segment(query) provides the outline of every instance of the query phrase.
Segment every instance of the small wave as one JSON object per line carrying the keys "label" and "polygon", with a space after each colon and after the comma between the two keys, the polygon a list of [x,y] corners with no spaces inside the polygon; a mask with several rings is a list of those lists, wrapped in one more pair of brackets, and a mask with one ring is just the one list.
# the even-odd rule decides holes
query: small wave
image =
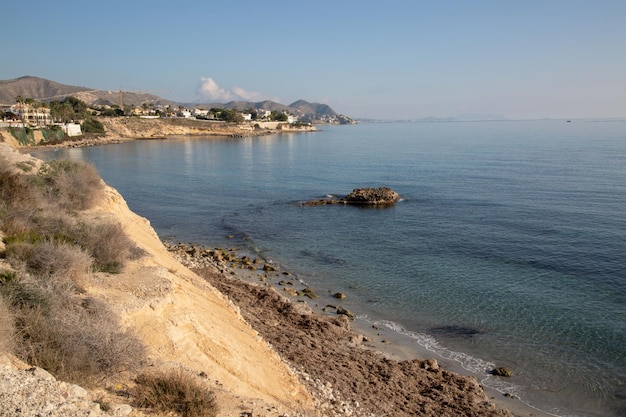
{"label": "small wave", "polygon": [[491,362],[470,355],[465,353],[452,350],[444,346],[432,336],[424,333],[410,331],[395,322],[384,320],[370,320],[365,316],[359,316],[358,318],[379,327],[385,327],[401,335],[408,337],[423,347],[444,359],[453,361],[459,364],[462,368],[478,377],[482,384],[501,393],[505,393],[520,397],[521,387],[488,374],[488,371],[495,368],[495,364]]}
{"label": "small wave", "polygon": [[465,353],[452,350],[442,345],[432,336],[424,333],[409,331],[397,323],[386,320],[371,320],[365,315],[359,315],[357,318],[379,327],[385,327],[401,335],[409,338],[441,358],[457,362],[461,367],[478,378],[481,384],[502,394],[506,394],[514,396],[527,406],[534,409],[555,417],[561,417],[561,415],[552,413],[534,406],[523,399],[522,394],[523,390],[521,386],[512,383],[491,375],[487,372],[495,368],[495,363],[478,358]]}

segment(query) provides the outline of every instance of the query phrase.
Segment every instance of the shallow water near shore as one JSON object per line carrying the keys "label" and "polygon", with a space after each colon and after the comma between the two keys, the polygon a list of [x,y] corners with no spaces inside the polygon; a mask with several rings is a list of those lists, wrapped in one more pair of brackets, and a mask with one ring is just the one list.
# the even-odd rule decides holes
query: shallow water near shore
{"label": "shallow water near shore", "polygon": [[[46,160],[62,157],[92,161],[106,182],[120,191],[133,211],[148,218],[161,238],[224,247],[233,247],[271,259],[321,293],[341,291],[349,296],[340,303],[377,326],[389,328],[478,376],[484,385],[518,396],[525,402],[555,415],[616,416],[626,413],[626,151],[626,121],[578,121],[552,121],[380,124],[323,127],[321,132],[251,138],[174,138],[158,141],[139,141],[100,147],[37,151],[32,154]],[[378,209],[342,206],[302,207],[299,202],[331,194],[344,196],[354,188],[388,186],[400,193],[403,199],[392,208]],[[486,372],[497,365],[511,368],[515,375],[510,380],[491,376]]]}

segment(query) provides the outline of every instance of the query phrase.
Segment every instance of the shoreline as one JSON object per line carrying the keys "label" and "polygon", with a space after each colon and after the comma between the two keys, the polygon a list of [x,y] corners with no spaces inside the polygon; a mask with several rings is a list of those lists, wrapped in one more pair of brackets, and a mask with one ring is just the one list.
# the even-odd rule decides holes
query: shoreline
{"label": "shoreline", "polygon": [[[419,344],[411,338],[383,325],[376,326],[356,314],[355,320],[351,321],[345,316],[337,313],[338,309],[328,308],[328,297],[317,297],[313,288],[310,293],[298,292],[296,288],[302,287],[302,283],[294,283],[299,279],[273,265],[267,268],[251,262],[247,256],[220,256],[216,259],[205,254],[217,251],[229,252],[226,250],[210,249],[202,245],[192,245],[188,248],[196,248],[194,255],[181,251],[181,247],[164,241],[166,248],[178,261],[206,279],[221,292],[233,300],[246,316],[247,303],[254,304],[253,297],[241,295],[247,293],[274,292],[296,308],[304,310],[310,315],[328,320],[336,320],[340,317],[345,322],[347,331],[351,333],[356,347],[394,362],[403,363],[419,362],[434,363],[436,367],[459,376],[475,379],[497,412],[509,413],[518,417],[552,417],[556,415],[536,408],[515,397],[482,385],[476,375],[462,368],[459,364],[445,358]],[[274,320],[263,317],[265,312],[256,310],[254,320],[247,319],[255,330],[259,331],[264,338],[268,339],[253,321]],[[207,269],[212,269],[218,272],[217,277],[207,278]],[[219,276],[227,277],[228,284],[221,283]],[[278,351],[279,355],[285,359],[284,353]],[[293,361],[286,359],[293,367]],[[322,343],[330,343],[326,339]],[[236,253],[234,249],[229,253]]]}
{"label": "shoreline", "polygon": [[176,118],[143,119],[138,117],[127,116],[114,118],[106,117],[95,118],[104,126],[104,134],[89,133],[73,137],[66,137],[61,142],[42,143],[43,136],[28,145],[21,144],[4,128],[0,129],[0,142],[4,141],[11,146],[18,149],[22,152],[26,152],[30,149],[65,148],[86,147],[122,143],[137,140],[162,140],[178,136],[203,136],[236,138],[255,137],[279,134],[308,133],[319,131],[314,125],[306,126],[292,126],[286,123],[276,122],[264,122],[262,127],[256,127],[253,123],[232,124],[221,122]]}
{"label": "shoreline", "polygon": [[[435,357],[435,353],[419,345],[415,342],[393,330],[381,327],[374,329],[364,320],[357,318],[357,320],[351,323],[351,331],[364,335],[363,346],[373,351],[378,352],[391,359],[399,361],[425,360]],[[515,398],[509,398],[497,391],[481,386],[491,402],[495,403],[499,410],[508,410],[521,417],[529,416],[553,416],[553,415],[531,407]],[[259,278],[258,274],[251,275],[246,269],[236,268],[231,266],[223,272],[233,275],[242,282],[253,282],[258,285]],[[460,375],[475,376],[452,363],[443,359],[438,359],[442,368]],[[156,140],[164,138],[141,138],[109,139],[104,143],[99,143],[95,145],[120,143],[137,140]],[[318,314],[325,314],[317,310],[318,306],[310,300],[307,304],[312,312]],[[294,304],[307,301],[301,297],[289,296],[290,302]],[[271,287],[278,291],[286,286],[280,287],[272,283]],[[276,278],[280,279],[281,271],[274,271]],[[44,148],[63,147],[58,145],[45,146]],[[24,147],[18,150],[35,149],[35,147]],[[89,145],[77,145],[81,146],[91,146]]]}

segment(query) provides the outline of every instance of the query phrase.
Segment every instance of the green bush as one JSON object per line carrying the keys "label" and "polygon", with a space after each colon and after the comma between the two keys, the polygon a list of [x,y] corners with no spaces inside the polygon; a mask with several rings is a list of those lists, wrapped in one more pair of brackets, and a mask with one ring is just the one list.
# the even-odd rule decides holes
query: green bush
{"label": "green bush", "polygon": [[49,128],[41,129],[41,132],[46,142],[56,142],[60,141],[64,138],[64,134],[60,127],[56,126]]}
{"label": "green bush", "polygon": [[101,122],[92,118],[87,118],[81,127],[83,133],[105,134],[105,130],[104,127]]}
{"label": "green bush", "polygon": [[16,139],[21,145],[28,145],[34,143],[34,138],[33,131],[28,128],[8,128],[9,131]]}
{"label": "green bush", "polygon": [[13,279],[3,282],[0,286],[0,294],[2,299],[8,304],[17,309],[26,309],[47,310],[49,307],[49,300],[43,290],[34,281],[24,280],[14,277]]}
{"label": "green bush", "polygon": [[181,370],[169,370],[171,371],[139,375],[136,379],[137,384],[133,393],[135,398],[135,404],[140,407],[154,409],[166,413],[174,412],[183,417],[212,417],[217,415],[217,405],[212,394],[196,377]]}

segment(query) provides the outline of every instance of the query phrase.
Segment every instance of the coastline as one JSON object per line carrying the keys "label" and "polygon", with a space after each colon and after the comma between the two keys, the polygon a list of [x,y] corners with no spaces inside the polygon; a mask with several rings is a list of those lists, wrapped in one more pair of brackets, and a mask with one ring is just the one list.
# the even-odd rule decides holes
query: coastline
{"label": "coastline", "polygon": [[[365,322],[358,319],[349,326],[346,319],[342,319],[342,323],[336,327],[345,327],[350,334],[354,331],[362,335],[356,339],[352,336],[346,336],[355,347],[365,347],[373,353],[398,362],[411,363],[415,360],[428,362],[428,358],[432,357],[427,349],[421,349],[414,343],[408,343],[398,334],[385,328],[373,329]],[[544,414],[535,409],[527,407],[515,399],[503,397],[501,393],[486,391],[489,402],[497,404],[497,409],[486,402],[474,405],[475,397],[484,387],[478,385],[469,387],[471,396],[466,398],[468,405],[478,406],[471,411],[468,407],[464,415],[509,415],[509,411],[518,416],[546,416],[551,414]],[[232,286],[240,289],[236,292],[250,294],[255,292],[247,285],[254,281],[257,288],[260,276],[247,269],[236,268],[231,265],[216,275],[214,269],[210,271],[218,281],[211,283],[232,300],[245,315],[245,305],[251,306],[255,304],[254,298],[245,298],[241,304],[216,284],[220,279],[232,277],[236,278],[229,281]],[[300,378],[310,382],[310,389],[324,399],[334,398],[338,384],[332,383],[329,388],[326,381],[320,387],[321,378],[311,378],[308,373],[300,374]],[[302,296],[288,297],[292,306],[301,313],[312,314],[318,309],[313,301],[309,302],[307,306],[300,309],[301,301],[307,301]],[[467,383],[467,379],[456,380],[450,373],[442,369],[450,370],[449,364],[441,362],[441,367],[435,361],[431,370],[447,374],[451,379],[450,387],[458,382]],[[346,341],[335,341],[331,338],[323,341],[326,349],[332,344],[336,344],[335,348],[342,349],[346,347]],[[288,277],[284,271],[268,271],[268,275],[277,280]],[[325,403],[335,408],[335,412],[346,403],[329,400]],[[272,287],[266,291],[259,292],[265,296],[276,289],[281,290],[275,284],[260,286]],[[280,322],[273,328],[274,338],[282,334]],[[362,391],[362,395],[376,395],[379,391]],[[198,273],[202,272],[182,262],[186,266]],[[272,334],[263,336],[265,340],[273,338]],[[468,386],[462,385],[461,393],[468,389]],[[262,333],[254,324],[250,323],[257,332]],[[417,368],[422,369],[425,365],[416,363]],[[214,268],[221,268],[223,264],[214,264]],[[245,318],[249,322],[253,322],[250,316]],[[329,313],[322,317],[330,317],[335,320]],[[339,365],[339,371],[346,363],[343,359],[344,365]],[[284,354],[278,354],[285,360]],[[344,395],[349,395],[351,388]],[[404,383],[408,382],[403,378]]]}
{"label": "coastline", "polygon": [[5,129],[0,129],[0,140],[27,153],[29,149],[86,147],[122,143],[135,140],[161,140],[176,136],[206,136],[240,138],[262,136],[277,134],[304,133],[316,132],[317,128],[312,125],[293,126],[286,123],[275,122],[247,123],[235,124],[220,122],[178,118],[148,119],[128,116],[124,117],[98,117],[97,120],[104,126],[105,134],[89,134],[73,137],[68,137],[60,142],[46,143],[41,135],[32,143],[25,145],[21,144]]}
{"label": "coastline", "polygon": [[[298,291],[303,285],[296,282],[297,278],[277,267],[264,268],[262,262],[252,267],[247,256],[209,256],[214,253],[236,253],[234,249],[212,249],[191,243],[185,251],[185,244],[164,243],[167,249],[180,262],[202,277],[232,300],[240,309],[246,319],[293,368],[305,367],[307,376],[316,373],[309,368],[320,366],[329,366],[344,370],[350,367],[339,359],[326,357],[323,365],[307,361],[299,365],[293,358],[298,356],[284,351],[276,333],[293,325],[285,318],[279,319],[272,310],[285,310],[284,306],[273,303],[258,309],[259,300],[277,297],[288,303],[309,321],[334,321],[339,320],[347,333],[340,337],[335,334],[330,339],[313,332],[318,339],[314,345],[323,345],[325,350],[332,351],[348,347],[352,350],[349,361],[358,361],[359,355],[355,350],[368,351],[372,356],[364,360],[370,365],[379,358],[398,364],[418,362],[450,374],[475,380],[476,376],[465,370],[453,361],[438,357],[435,353],[420,345],[413,340],[385,326],[375,326],[359,316],[357,310],[355,320],[351,321],[346,315],[337,314],[337,309],[329,308],[326,302],[310,294],[322,293],[324,289],[312,289],[309,293]],[[479,384],[491,404],[489,408],[480,411],[478,415],[513,415],[519,417],[544,417],[555,416],[525,403],[519,399]],[[339,392],[334,394],[345,398],[353,388],[342,386],[341,381],[332,384]],[[361,404],[370,396],[380,395],[378,390],[371,392],[366,389],[359,399],[351,401]],[[293,334],[287,333],[291,343],[304,343]],[[274,323],[269,331],[263,329],[263,322]],[[408,385],[419,384],[408,377],[405,381]],[[313,347],[307,351],[307,356],[316,356]],[[321,372],[320,379],[333,379],[329,375]],[[308,388],[315,392],[318,387],[314,384],[309,384]],[[312,326],[308,322],[305,327],[308,332]],[[473,415],[469,413],[460,415]]]}

